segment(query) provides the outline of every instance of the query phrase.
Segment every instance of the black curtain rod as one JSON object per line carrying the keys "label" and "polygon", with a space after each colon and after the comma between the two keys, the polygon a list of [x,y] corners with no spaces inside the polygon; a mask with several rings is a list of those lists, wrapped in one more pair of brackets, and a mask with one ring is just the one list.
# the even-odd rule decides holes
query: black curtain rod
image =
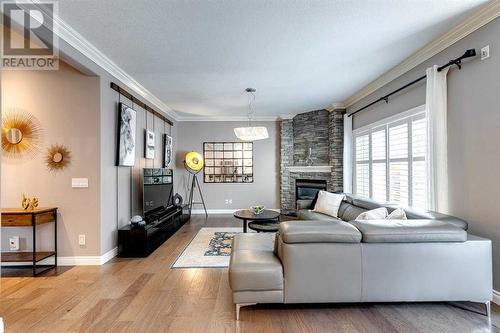
{"label": "black curtain rod", "polygon": [[[409,87],[426,78],[426,75],[424,75],[399,88],[378,99],[359,109],[347,115],[350,117],[359,112],[366,109],[379,102],[384,101],[387,103],[389,102],[389,97]],[[442,66],[438,67],[438,71],[441,71],[446,68],[453,65],[457,65],[460,70],[462,65],[461,61],[464,59],[476,56],[476,52],[475,49],[468,49],[463,55],[455,59],[451,60],[446,64]]]}
{"label": "black curtain rod", "polygon": [[130,100],[134,103],[140,106],[147,111],[151,112],[152,113],[162,120],[166,122],[170,125],[173,126],[173,122],[169,119],[165,117],[165,116],[143,102],[134,96],[126,90],[120,87],[120,86],[113,82],[112,81],[110,85],[111,89],[112,89],[116,91]]}

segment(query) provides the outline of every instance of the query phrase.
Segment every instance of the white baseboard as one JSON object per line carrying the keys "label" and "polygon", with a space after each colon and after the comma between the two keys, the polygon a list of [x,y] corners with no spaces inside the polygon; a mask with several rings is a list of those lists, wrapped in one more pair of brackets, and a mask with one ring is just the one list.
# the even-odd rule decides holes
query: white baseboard
{"label": "white baseboard", "polygon": [[[232,214],[237,211],[242,209],[207,209],[207,213],[210,214]],[[202,209],[193,209],[191,213],[193,214],[191,215],[200,215],[205,214],[205,211]],[[280,209],[274,208],[270,209],[269,210],[280,212]]]}
{"label": "white baseboard", "polygon": [[493,297],[492,302],[498,305],[500,305],[500,292],[495,290],[493,290]]}
{"label": "white baseboard", "polygon": [[62,257],[58,257],[58,266],[76,266],[97,265],[102,265],[109,261],[117,255],[118,251],[117,246],[111,250],[100,256],[84,256]]}

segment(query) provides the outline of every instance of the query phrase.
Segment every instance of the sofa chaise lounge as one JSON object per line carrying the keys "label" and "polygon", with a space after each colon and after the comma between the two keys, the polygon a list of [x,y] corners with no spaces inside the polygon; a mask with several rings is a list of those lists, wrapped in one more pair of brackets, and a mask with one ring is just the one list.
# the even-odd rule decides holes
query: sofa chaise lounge
{"label": "sofa chaise lounge", "polygon": [[331,303],[366,302],[468,301],[484,303],[489,317],[492,294],[492,267],[491,240],[467,234],[467,223],[459,218],[433,212],[420,213],[410,210],[405,210],[408,220],[387,220],[353,221],[361,212],[380,207],[386,207],[390,213],[395,207],[383,205],[347,194],[339,209],[338,219],[308,209],[307,203],[303,203],[298,213],[299,221],[281,222],[274,240],[262,234],[239,234],[234,237],[229,269],[229,280],[238,321],[240,307],[260,303]]}

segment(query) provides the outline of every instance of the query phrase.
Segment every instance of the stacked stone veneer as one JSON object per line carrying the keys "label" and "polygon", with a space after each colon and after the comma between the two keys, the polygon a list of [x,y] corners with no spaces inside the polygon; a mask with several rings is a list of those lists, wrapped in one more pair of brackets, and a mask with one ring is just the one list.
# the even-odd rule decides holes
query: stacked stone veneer
{"label": "stacked stone veneer", "polygon": [[[292,214],[296,211],[295,184],[296,179],[311,179],[326,180],[328,191],[343,191],[343,110],[338,110],[331,112],[324,110],[318,110],[297,115],[292,119],[281,120],[281,143],[280,152],[281,156],[280,187],[281,209],[284,214]],[[310,146],[312,149],[312,165],[328,165],[332,166],[331,172],[290,172],[289,166],[305,166]]]}

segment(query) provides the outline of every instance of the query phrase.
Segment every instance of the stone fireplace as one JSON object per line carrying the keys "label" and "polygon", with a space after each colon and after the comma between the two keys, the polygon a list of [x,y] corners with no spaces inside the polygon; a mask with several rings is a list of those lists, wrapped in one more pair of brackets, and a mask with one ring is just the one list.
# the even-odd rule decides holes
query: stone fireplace
{"label": "stone fireplace", "polygon": [[318,110],[300,114],[291,119],[285,119],[281,121],[281,156],[280,187],[281,209],[284,214],[296,214],[297,184],[308,182],[317,184],[323,183],[328,191],[343,191],[343,110],[336,110],[331,112],[326,110]]}

